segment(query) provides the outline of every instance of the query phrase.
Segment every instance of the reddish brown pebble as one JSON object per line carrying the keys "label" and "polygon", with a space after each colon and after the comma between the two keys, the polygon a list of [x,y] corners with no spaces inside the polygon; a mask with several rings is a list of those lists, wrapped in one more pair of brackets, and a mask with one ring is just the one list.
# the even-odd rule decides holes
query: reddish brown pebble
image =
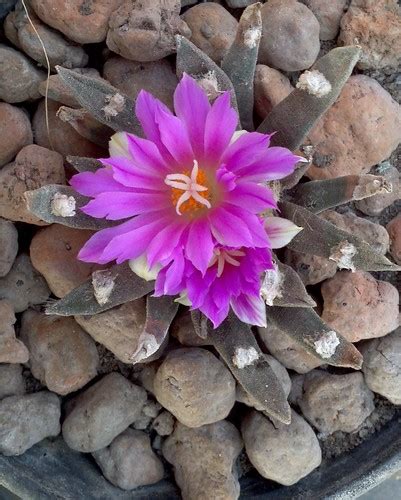
{"label": "reddish brown pebble", "polygon": [[21,148],[33,142],[33,138],[30,121],[27,113],[22,109],[7,103],[0,103],[0,167],[1,167],[14,159],[15,155],[19,152]]}
{"label": "reddish brown pebble", "polygon": [[393,258],[397,264],[401,265],[401,214],[400,214],[391,220],[387,226],[387,230],[389,234],[390,238],[390,252]]}

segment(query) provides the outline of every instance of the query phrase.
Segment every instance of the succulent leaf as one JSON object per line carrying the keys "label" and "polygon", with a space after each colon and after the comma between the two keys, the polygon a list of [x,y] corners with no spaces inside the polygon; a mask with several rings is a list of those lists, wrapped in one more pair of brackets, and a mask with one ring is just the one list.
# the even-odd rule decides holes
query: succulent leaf
{"label": "succulent leaf", "polygon": [[106,125],[94,119],[86,109],[75,109],[64,106],[61,106],[56,114],[62,121],[67,123],[71,126],[82,136],[94,143],[104,148],[113,132],[112,129]]}
{"label": "succulent leaf", "polygon": [[223,70],[230,79],[234,87],[238,104],[240,119],[243,128],[249,130],[254,130],[253,119],[253,109],[254,77],[258,54],[259,44],[262,32],[261,3],[258,3],[248,6],[244,11],[240,19],[235,40],[223,60],[221,65]]}
{"label": "succulent leaf", "polygon": [[271,111],[259,127],[258,131],[264,133],[278,132],[271,139],[272,145],[286,147],[291,150],[296,150],[303,142],[309,132],[317,121],[336,100],[359,58],[360,48],[354,46],[336,47],[316,62],[313,69],[321,72],[331,85],[331,90],[323,96],[314,95],[303,89],[297,88]]}
{"label": "succulent leaf", "polygon": [[103,167],[102,163],[98,160],[94,158],[90,158],[75,156],[66,156],[66,161],[72,166],[73,166],[76,171],[81,172],[94,172],[98,169]]}

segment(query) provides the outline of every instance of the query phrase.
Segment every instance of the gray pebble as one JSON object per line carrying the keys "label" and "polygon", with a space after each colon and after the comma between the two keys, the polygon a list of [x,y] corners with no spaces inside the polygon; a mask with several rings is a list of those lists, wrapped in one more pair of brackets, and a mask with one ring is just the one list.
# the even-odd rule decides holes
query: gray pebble
{"label": "gray pebble", "polygon": [[25,384],[24,379],[22,375],[22,366],[18,364],[0,364],[0,400],[10,396],[20,395],[25,393]]}
{"label": "gray pebble", "polygon": [[17,254],[18,250],[18,233],[15,227],[12,222],[0,218],[0,277],[6,276],[10,270],[13,264]]}

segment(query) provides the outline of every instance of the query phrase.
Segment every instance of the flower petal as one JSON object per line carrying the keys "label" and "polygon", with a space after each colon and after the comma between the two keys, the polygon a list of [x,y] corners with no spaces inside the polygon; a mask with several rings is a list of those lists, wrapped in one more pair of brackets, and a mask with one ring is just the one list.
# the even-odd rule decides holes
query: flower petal
{"label": "flower petal", "polygon": [[161,265],[155,265],[150,268],[148,264],[146,254],[143,254],[138,257],[134,259],[129,260],[129,266],[132,271],[137,275],[143,279],[147,281],[152,281],[156,279],[159,272],[161,268]]}
{"label": "flower petal", "polygon": [[208,266],[211,259],[212,259],[214,246],[210,229],[207,219],[200,219],[193,222],[190,227],[185,247],[185,255],[200,272],[204,274]]}
{"label": "flower petal", "polygon": [[164,191],[168,189],[164,182],[164,176],[157,171],[150,169],[139,168],[132,158],[120,157],[111,157],[106,159],[101,159],[102,163],[112,167],[113,179],[120,183],[124,186],[133,188],[148,189],[155,191]]}
{"label": "flower petal", "polygon": [[125,132],[117,132],[112,135],[109,141],[109,150],[110,156],[124,156],[130,159],[130,155],[128,150],[128,146],[127,133]]}
{"label": "flower petal", "polygon": [[262,134],[257,132],[249,132],[242,135],[232,142],[223,155],[222,161],[228,170],[237,173],[240,169],[252,164],[259,158],[265,154],[269,145],[271,135]]}
{"label": "flower petal", "polygon": [[71,177],[70,184],[77,192],[85,196],[93,197],[106,191],[125,192],[131,191],[128,188],[113,179],[113,171],[109,168],[102,168],[94,172],[82,172]]}
{"label": "flower petal", "polygon": [[248,324],[264,327],[267,327],[266,310],[266,304],[260,296],[253,296],[242,294],[237,297],[233,297],[231,300],[231,306],[234,312],[241,321]]}
{"label": "flower petal", "polygon": [[180,220],[179,221],[171,223],[162,229],[155,237],[150,244],[147,250],[147,254],[149,266],[152,267],[156,262],[163,263],[167,260],[167,261],[171,260],[171,256],[179,241],[183,232],[186,227],[186,223]]}
{"label": "flower petal", "polygon": [[267,233],[272,248],[274,249],[283,247],[287,245],[303,228],[295,225],[294,223],[286,219],[279,217],[267,217],[264,222],[264,226]]}
{"label": "flower petal", "polygon": [[212,234],[221,245],[232,247],[239,247],[244,246],[248,247],[253,246],[253,241],[252,236],[248,228],[247,224],[229,210],[227,208],[219,207],[210,214],[208,218],[210,223]]}
{"label": "flower petal", "polygon": [[270,189],[264,186],[251,183],[239,183],[234,190],[228,193],[226,198],[229,203],[242,207],[247,207],[252,213],[259,213],[264,211],[269,208],[278,208],[272,192]]}
{"label": "flower petal", "polygon": [[295,155],[285,148],[279,147],[269,147],[262,157],[250,165],[246,166],[242,166],[236,171],[237,175],[241,176],[243,180],[256,182],[260,182],[270,180],[275,180],[283,178],[289,175],[294,171],[296,163],[301,161],[299,156]]}

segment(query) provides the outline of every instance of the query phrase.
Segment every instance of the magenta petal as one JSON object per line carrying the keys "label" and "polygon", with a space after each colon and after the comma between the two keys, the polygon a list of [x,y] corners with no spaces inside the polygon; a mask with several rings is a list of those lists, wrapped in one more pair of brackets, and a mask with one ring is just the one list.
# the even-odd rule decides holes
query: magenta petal
{"label": "magenta petal", "polygon": [[148,263],[149,267],[153,267],[156,262],[162,263],[166,260],[169,260],[180,239],[182,234],[186,227],[185,221],[178,220],[177,222],[172,222],[161,230],[155,237],[150,244],[147,251]]}
{"label": "magenta petal", "polygon": [[283,178],[289,175],[294,171],[296,163],[300,161],[300,157],[292,153],[288,149],[280,147],[269,147],[264,155],[251,165],[240,168],[236,173],[241,176],[243,180],[256,182],[260,182],[270,180],[275,180]]}
{"label": "magenta petal", "polygon": [[238,116],[235,110],[231,107],[230,100],[230,93],[226,92],[216,99],[211,108],[206,119],[204,144],[205,146],[205,157],[209,166],[214,166],[218,165],[225,150],[229,144],[238,122]]}
{"label": "magenta petal", "polygon": [[151,212],[162,209],[171,208],[171,202],[166,194],[162,193],[116,192],[103,192],[97,196],[81,209],[83,212],[95,218],[106,218],[110,220],[117,220],[133,216],[142,213]]}
{"label": "magenta petal", "polygon": [[242,135],[228,147],[223,156],[222,161],[228,170],[237,173],[238,170],[252,164],[267,151],[271,136],[255,132],[250,132]]}
{"label": "magenta petal", "polygon": [[204,274],[213,255],[214,244],[210,230],[209,224],[207,219],[200,219],[194,222],[190,225],[187,241],[185,247],[186,256],[199,271]]}
{"label": "magenta petal", "polygon": [[164,175],[169,169],[157,146],[151,141],[137,137],[132,134],[127,134],[128,149],[133,161],[137,167],[146,171],[152,171],[158,175]]}
{"label": "magenta petal", "polygon": [[272,191],[268,188],[264,186],[252,183],[239,183],[234,190],[228,193],[226,198],[229,203],[243,207],[247,207],[252,213],[259,213],[264,211],[269,208],[277,209],[277,206]]}
{"label": "magenta petal", "polygon": [[198,160],[202,160],[204,152],[204,139],[206,118],[210,109],[209,101],[206,94],[196,82],[193,78],[184,73],[184,74],[174,93],[174,105],[176,114],[184,124],[187,130],[188,134],[195,156]]}
{"label": "magenta petal", "polygon": [[166,272],[164,284],[164,293],[169,295],[173,295],[177,294],[181,292],[183,288],[182,280],[185,267],[185,261],[181,251],[175,257],[173,261],[169,267]]}
{"label": "magenta petal", "polygon": [[205,299],[204,303],[199,308],[202,313],[210,319],[213,324],[214,328],[217,328],[223,321],[227,317],[229,310],[229,295],[227,295],[227,300],[223,306],[218,307],[209,294]]}
{"label": "magenta petal", "polygon": [[232,247],[239,247],[244,246],[248,247],[253,246],[253,238],[246,223],[234,214],[231,208],[237,208],[230,205],[230,209],[220,207],[214,210],[209,216],[209,220],[211,227],[212,234],[221,245]]}
{"label": "magenta petal", "polygon": [[84,172],[74,175],[69,181],[71,186],[79,193],[85,196],[95,196],[105,191],[129,191],[129,189],[115,180],[113,178],[113,171],[110,169],[102,168],[94,172]]}
{"label": "magenta petal", "polygon": [[233,297],[231,300],[231,305],[234,312],[241,321],[248,324],[264,327],[267,325],[266,314],[266,305],[262,298],[258,296],[253,296],[242,294],[237,297]]}

